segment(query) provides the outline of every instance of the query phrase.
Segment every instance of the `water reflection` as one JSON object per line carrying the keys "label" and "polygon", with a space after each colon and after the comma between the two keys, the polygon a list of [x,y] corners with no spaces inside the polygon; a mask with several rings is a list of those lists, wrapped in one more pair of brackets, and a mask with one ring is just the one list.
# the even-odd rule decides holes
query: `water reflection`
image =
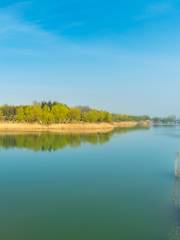
{"label": "water reflection", "polygon": [[156,133],[159,135],[166,136],[173,138],[179,139],[180,137],[180,130],[179,125],[175,125],[173,126],[153,126],[154,129],[157,129],[160,130]]}
{"label": "water reflection", "polygon": [[111,132],[106,133],[88,134],[69,134],[47,133],[27,133],[29,134],[15,133],[11,134],[3,133],[0,134],[0,148],[6,149],[13,148],[22,148],[29,149],[35,151],[55,151],[59,149],[62,149],[69,146],[72,147],[77,147],[82,146],[80,145],[84,143],[95,144],[104,144],[108,142],[114,134],[124,134],[138,129],[140,128],[134,128],[132,129],[117,129]]}
{"label": "water reflection", "polygon": [[174,166],[175,170],[175,177],[178,178],[180,177],[180,156],[179,151],[176,155],[175,164],[175,168]]}
{"label": "water reflection", "polygon": [[176,218],[174,219],[175,225],[174,224],[173,228],[170,235],[170,240],[179,240],[180,238],[180,154],[178,153],[177,152],[174,167],[174,172],[175,178],[174,176],[173,191],[172,199],[173,203],[173,208],[174,214],[172,215]]}

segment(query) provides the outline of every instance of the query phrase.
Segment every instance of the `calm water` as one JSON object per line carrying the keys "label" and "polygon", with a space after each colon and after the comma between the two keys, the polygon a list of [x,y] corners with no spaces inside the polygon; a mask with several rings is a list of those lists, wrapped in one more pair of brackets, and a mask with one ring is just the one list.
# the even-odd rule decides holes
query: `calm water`
{"label": "calm water", "polygon": [[173,176],[175,153],[180,150],[180,127],[172,127],[170,128],[153,128],[149,130],[119,131],[108,134],[88,135],[33,134],[29,135],[0,135],[0,239],[5,240],[93,240],[159,240],[180,239],[177,235],[180,230],[180,181]]}

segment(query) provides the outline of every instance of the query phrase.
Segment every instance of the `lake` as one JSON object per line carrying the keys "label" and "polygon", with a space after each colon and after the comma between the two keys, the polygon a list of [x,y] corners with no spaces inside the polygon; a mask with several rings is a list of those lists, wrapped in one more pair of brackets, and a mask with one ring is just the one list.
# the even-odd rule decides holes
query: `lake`
{"label": "lake", "polygon": [[74,135],[44,134],[0,134],[0,239],[5,240],[105,240],[135,240],[170,240],[180,239],[180,201],[180,180],[174,177],[174,165],[176,152],[180,150],[180,127],[159,127],[148,129],[119,130],[105,134]]}

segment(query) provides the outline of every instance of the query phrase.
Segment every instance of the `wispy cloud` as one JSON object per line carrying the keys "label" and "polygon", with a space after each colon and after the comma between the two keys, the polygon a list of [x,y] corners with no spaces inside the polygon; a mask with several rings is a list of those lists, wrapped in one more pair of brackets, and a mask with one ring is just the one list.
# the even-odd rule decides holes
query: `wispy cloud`
{"label": "wispy cloud", "polygon": [[[20,2],[20,3],[9,6],[5,8],[0,8],[0,47],[1,55],[3,54],[7,56],[33,56],[34,54],[34,57],[39,56],[42,58],[46,57],[50,59],[51,58],[57,58],[62,59],[63,57],[68,58],[69,56],[73,57],[78,56],[93,56],[97,54],[97,49],[91,46],[82,43],[80,44],[69,39],[60,34],[58,34],[46,30],[41,26],[41,22],[36,21],[32,22],[27,21],[24,16],[24,11],[26,10],[27,6],[31,4],[30,2]],[[85,23],[81,22],[77,22],[73,22],[68,24],[64,24],[62,27],[62,31],[65,29],[81,27]]]}
{"label": "wispy cloud", "polygon": [[45,37],[51,38],[55,36],[51,34],[50,34],[46,31],[45,31],[37,25],[34,24],[30,22],[24,20],[22,16],[22,10],[28,5],[23,2],[18,4],[9,6],[5,8],[0,8],[0,32],[1,40],[4,39],[9,39],[15,37],[21,37],[24,33],[24,37],[30,35],[32,39],[34,36],[38,37],[42,37],[47,36]]}
{"label": "wispy cloud", "polygon": [[[80,61],[84,62],[89,61],[94,63],[98,61],[101,62],[102,60],[122,56],[122,54],[124,59],[127,55],[126,48],[123,48],[118,42],[117,46],[114,41],[98,41],[97,39],[90,41],[84,41],[78,42],[67,38],[59,34],[45,30],[41,25],[41,23],[27,21],[24,16],[24,11],[30,2],[22,2],[15,5],[8,6],[7,8],[0,8],[0,48],[1,56],[5,56],[10,62],[12,56],[15,63],[19,56],[23,63],[29,56],[36,60],[45,61],[52,64],[53,60],[55,63],[60,62],[74,62],[74,64]],[[169,11],[174,6],[163,4],[153,4],[155,5],[148,6],[143,17],[149,17],[153,15],[162,14]],[[68,25],[64,25],[65,28],[78,27],[82,26],[84,22],[73,22]]]}
{"label": "wispy cloud", "polygon": [[[26,21],[23,16],[23,12],[27,6],[31,2],[22,2],[17,4],[9,6],[5,8],[0,8],[0,47],[1,55],[3,54],[7,56],[11,55],[15,56],[19,55],[24,57],[25,55],[30,56],[41,56],[42,58],[46,55],[53,56],[53,52],[57,56],[58,52],[61,57],[63,52],[67,54],[79,53],[82,52],[83,48],[62,36],[49,32],[41,27],[38,23],[30,22]],[[68,26],[70,28],[75,26],[79,26],[83,23],[75,22]]]}
{"label": "wispy cloud", "polygon": [[164,14],[173,10],[173,5],[170,3],[165,2],[163,3],[157,3],[149,6],[147,10],[147,13],[152,14]]}
{"label": "wispy cloud", "polygon": [[145,7],[147,8],[145,8],[143,13],[136,17],[137,20],[142,20],[151,18],[156,17],[160,15],[164,15],[170,13],[174,10],[174,4],[173,6],[172,2],[167,1],[165,2],[157,2],[153,4],[151,4],[147,6]]}
{"label": "wispy cloud", "polygon": [[84,26],[86,24],[84,22],[80,21],[75,21],[73,22],[72,22],[63,26],[62,29],[67,30],[65,29],[79,28]]}

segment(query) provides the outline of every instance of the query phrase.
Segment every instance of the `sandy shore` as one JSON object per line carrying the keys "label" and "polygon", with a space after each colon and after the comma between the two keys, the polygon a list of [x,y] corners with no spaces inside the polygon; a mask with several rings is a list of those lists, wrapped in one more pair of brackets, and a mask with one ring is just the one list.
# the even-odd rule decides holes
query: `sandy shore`
{"label": "sandy shore", "polygon": [[2,122],[0,124],[0,132],[15,132],[13,131],[20,132],[37,132],[48,131],[52,132],[69,133],[77,132],[80,133],[88,133],[109,132],[113,130],[113,129],[117,127],[122,128],[132,128],[137,126],[141,126],[148,127],[148,123],[146,122],[140,122],[142,123],[136,122],[128,122],[108,123],[81,123],[61,124],[57,124],[43,125],[36,123],[32,124],[22,123]]}

